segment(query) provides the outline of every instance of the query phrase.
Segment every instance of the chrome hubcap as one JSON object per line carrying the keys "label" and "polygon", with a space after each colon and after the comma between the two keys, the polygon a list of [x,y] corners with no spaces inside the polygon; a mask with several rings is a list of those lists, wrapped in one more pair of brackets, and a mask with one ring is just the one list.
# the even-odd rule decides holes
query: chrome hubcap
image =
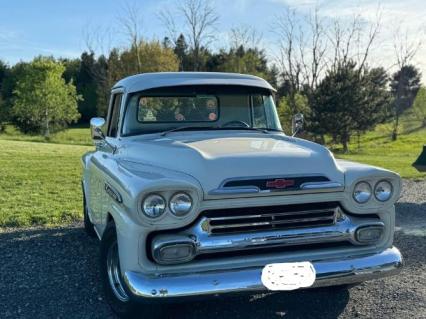
{"label": "chrome hubcap", "polygon": [[118,252],[118,246],[116,240],[108,249],[107,258],[107,269],[109,282],[113,292],[118,299],[123,302],[126,302],[130,299],[126,292],[123,285],[120,267]]}

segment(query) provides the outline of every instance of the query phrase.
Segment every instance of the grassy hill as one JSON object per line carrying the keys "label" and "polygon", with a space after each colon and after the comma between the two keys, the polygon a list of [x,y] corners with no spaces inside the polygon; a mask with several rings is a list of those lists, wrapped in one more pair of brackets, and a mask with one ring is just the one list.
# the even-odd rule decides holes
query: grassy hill
{"label": "grassy hill", "polygon": [[338,147],[336,150],[335,145],[330,145],[331,149],[335,151],[336,157],[364,163],[385,168],[399,173],[404,178],[421,179],[426,178],[426,173],[421,173],[412,167],[412,163],[417,159],[421,152],[424,144],[426,144],[426,128],[421,126],[421,123],[414,118],[411,114],[405,114],[401,120],[401,131],[396,142],[391,140],[390,124],[379,125],[376,129],[361,136],[359,140],[359,145],[357,138],[353,138],[350,144],[350,152],[347,154],[340,153]]}
{"label": "grassy hill", "polygon": [[[80,187],[81,171],[80,156],[93,148],[88,128],[72,128],[60,133],[52,135],[47,142],[43,137],[22,135],[9,126],[4,134],[0,134],[0,193],[4,196],[0,196],[0,226],[49,225],[61,224],[81,219],[82,215],[81,191]],[[418,124],[406,122],[404,131],[396,142],[390,141],[389,134],[385,134],[382,130],[370,132],[360,137],[360,149],[354,140],[350,146],[351,153],[347,154],[340,154],[338,146],[330,145],[337,157],[383,167],[396,171],[404,178],[425,178],[426,174],[418,173],[411,165],[419,154],[426,139],[426,128],[419,128]]]}

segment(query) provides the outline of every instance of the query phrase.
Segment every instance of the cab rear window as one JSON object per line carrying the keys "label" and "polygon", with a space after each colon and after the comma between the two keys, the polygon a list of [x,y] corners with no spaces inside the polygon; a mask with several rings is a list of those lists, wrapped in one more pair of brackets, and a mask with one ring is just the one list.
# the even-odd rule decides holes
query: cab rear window
{"label": "cab rear window", "polygon": [[141,96],[138,101],[137,118],[138,122],[158,123],[183,122],[213,122],[218,120],[219,116],[219,102],[217,97],[213,95],[197,95],[195,96]]}

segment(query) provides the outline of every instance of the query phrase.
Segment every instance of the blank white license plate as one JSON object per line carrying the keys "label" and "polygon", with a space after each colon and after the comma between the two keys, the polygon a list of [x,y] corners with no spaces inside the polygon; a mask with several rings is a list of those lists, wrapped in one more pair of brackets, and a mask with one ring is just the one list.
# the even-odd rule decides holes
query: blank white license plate
{"label": "blank white license plate", "polygon": [[281,263],[269,264],[264,267],[262,271],[261,280],[264,286],[271,291],[286,291],[309,287],[314,284],[316,277],[315,267],[309,262],[296,262],[292,263]]}

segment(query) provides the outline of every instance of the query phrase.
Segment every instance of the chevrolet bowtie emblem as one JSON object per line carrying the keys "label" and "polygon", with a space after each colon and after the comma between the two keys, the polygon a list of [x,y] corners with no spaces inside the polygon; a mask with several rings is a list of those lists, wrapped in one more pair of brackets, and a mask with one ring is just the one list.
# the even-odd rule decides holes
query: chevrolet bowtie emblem
{"label": "chevrolet bowtie emblem", "polygon": [[266,183],[266,187],[271,188],[283,189],[289,187],[289,186],[293,186],[295,185],[295,181],[294,180],[280,179],[274,179],[276,180],[267,181]]}

